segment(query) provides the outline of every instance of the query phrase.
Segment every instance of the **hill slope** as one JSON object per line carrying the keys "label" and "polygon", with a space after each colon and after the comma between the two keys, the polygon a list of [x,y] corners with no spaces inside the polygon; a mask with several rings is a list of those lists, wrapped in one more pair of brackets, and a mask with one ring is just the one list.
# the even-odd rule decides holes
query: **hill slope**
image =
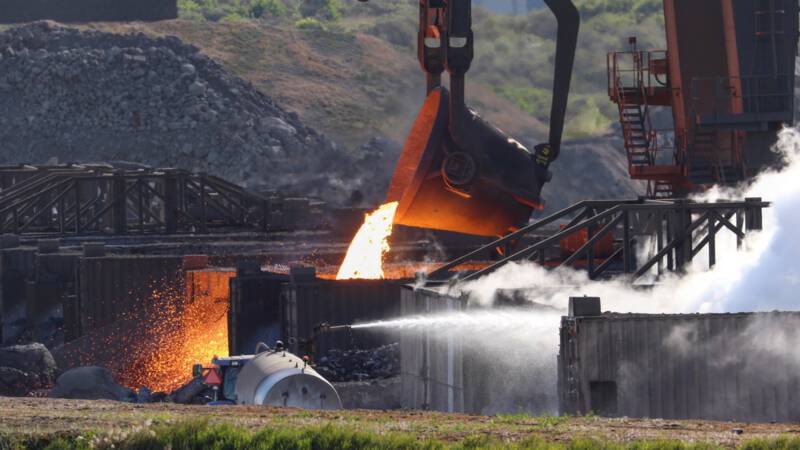
{"label": "hill slope", "polygon": [[[375,136],[383,136],[402,141],[424,96],[424,82],[413,53],[399,49],[382,39],[363,33],[338,30],[302,29],[286,23],[271,24],[254,21],[220,22],[202,22],[179,20],[151,23],[119,24],[91,24],[90,28],[118,33],[140,32],[159,36],[174,35],[196,46],[228,70],[248,80],[288,109],[297,112],[302,118],[334,139],[338,144],[353,148],[360,146]],[[546,126],[482,84],[470,84],[470,96],[483,114],[512,134],[540,138],[546,134]]]}
{"label": "hill slope", "polygon": [[[184,157],[188,147],[154,137],[152,149],[141,151],[130,145],[145,134],[123,139],[125,145],[115,150],[93,149],[91,131],[78,127],[84,137],[80,150],[68,152],[72,161],[123,159],[151,164],[166,164],[192,169],[207,170],[253,186],[283,190],[286,194],[318,196],[340,204],[352,200],[373,205],[382,199],[401,144],[423,98],[424,83],[412,47],[394,44],[388,36],[371,32],[370,24],[375,24],[376,12],[368,4],[362,15],[353,14],[342,20],[309,27],[290,20],[240,20],[232,21],[180,20],[151,23],[104,23],[81,25],[82,30],[107,32],[122,36],[120,42],[145,42],[140,49],[130,48],[133,53],[149,51],[145,38],[175,36],[194,47],[231,75],[239,77],[267,96],[280,112],[278,117],[309,137],[304,145],[309,151],[290,153],[278,165],[268,153],[279,137],[268,134],[260,145],[258,126],[227,116],[221,119],[241,123],[240,132],[202,141],[201,147],[217,145],[233,149],[229,152],[190,152],[193,159]],[[572,142],[554,168],[556,181],[544,191],[550,209],[559,208],[569,202],[583,198],[628,197],[641,193],[641,185],[628,179],[620,143],[601,136]],[[513,97],[504,96],[503,88],[480,71],[490,72],[493,65],[479,59],[476,68],[468,83],[468,102],[490,121],[530,147],[546,138],[547,126],[519,107]],[[45,163],[48,156],[41,152],[29,155],[15,154],[14,159]],[[7,137],[24,139],[25,126],[15,126],[6,131]],[[253,136],[253,148],[239,146],[233,136]],[[500,45],[504,37],[483,38],[485,45]],[[62,134],[45,147],[55,148],[70,135]],[[84,94],[67,90],[59,102]],[[400,1],[397,14],[409,12],[408,4]],[[484,28],[498,18],[487,15],[482,21]],[[525,86],[526,76],[513,80],[514,86]],[[326,137],[312,134],[317,129],[337,143],[329,145]],[[502,59],[497,65],[501,74],[509,69]],[[412,21],[411,28],[401,27],[402,34],[413,29],[414,16],[403,17]],[[103,140],[109,137],[107,132],[94,135]],[[163,99],[147,95],[148,102]],[[182,105],[164,104],[166,110]],[[553,69],[547,66],[540,71],[547,74]],[[9,104],[14,93],[5,92]],[[573,118],[567,129],[580,122]],[[47,56],[56,58],[57,50]],[[144,83],[139,90],[150,88]]]}
{"label": "hill slope", "polygon": [[[376,136],[387,137],[397,144],[382,147],[378,156],[383,172],[375,174],[375,192],[367,198],[377,199],[385,189],[402,141],[423,99],[423,78],[411,49],[390,44],[386,39],[360,31],[301,29],[285,23],[270,24],[253,21],[223,22],[202,22],[180,20],[145,24],[91,24],[91,28],[119,33],[142,32],[152,35],[175,35],[199,48],[230,71],[248,80],[287,109],[297,112],[304,122],[323,132],[353,153]],[[553,167],[555,174],[554,181],[545,191],[549,211],[584,198],[632,197],[641,194],[643,186],[627,177],[625,158],[620,141],[599,136],[570,142],[561,158]],[[496,92],[495,88],[479,82],[476,75],[468,84],[468,102],[491,122],[531,146],[546,138],[547,126]]]}

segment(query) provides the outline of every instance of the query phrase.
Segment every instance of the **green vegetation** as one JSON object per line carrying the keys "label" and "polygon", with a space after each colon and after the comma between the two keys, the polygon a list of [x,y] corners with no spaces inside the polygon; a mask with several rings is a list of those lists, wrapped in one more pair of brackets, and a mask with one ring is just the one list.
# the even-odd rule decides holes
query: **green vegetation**
{"label": "green vegetation", "polygon": [[311,17],[305,17],[298,20],[293,24],[299,29],[306,30],[325,30],[326,28],[324,24],[315,18]]}
{"label": "green vegetation", "polygon": [[222,21],[255,19],[278,18],[289,15],[291,10],[283,0],[179,0],[178,5],[181,18],[196,20]]}
{"label": "green vegetation", "polygon": [[317,18],[332,21],[338,20],[341,16],[341,5],[340,0],[304,0],[300,1],[282,0],[179,0],[178,4],[180,17],[186,19],[216,21],[256,19],[273,19],[302,17],[307,18]]}
{"label": "green vegetation", "polygon": [[[567,136],[574,138],[605,133],[617,118],[617,111],[607,98],[606,56],[609,51],[626,50],[628,36],[637,36],[641,47],[660,49],[664,46],[663,27],[663,4],[661,0],[574,0],[581,12],[582,24],[574,71],[570,104],[568,110]],[[477,8],[473,15],[475,35],[475,59],[470,75],[471,79],[491,87],[495,92],[512,101],[524,111],[545,122],[549,120],[553,67],[552,62],[555,50],[556,23],[549,10],[541,9],[524,16],[511,17],[493,14]],[[393,44],[407,47],[411,52],[416,44],[415,2],[372,2],[365,7],[353,0],[344,16],[353,28],[382,37]],[[366,16],[377,17],[375,21],[364,20]]]}
{"label": "green vegetation", "polygon": [[[566,133],[567,137],[576,138],[606,133],[612,123],[617,120],[617,111],[607,98],[606,54],[610,51],[626,49],[628,36],[638,36],[641,48],[662,48],[664,44],[662,2],[658,0],[576,0],[582,16],[582,25],[574,72]],[[491,87],[495,92],[512,101],[524,111],[544,122],[549,120],[553,68],[552,61],[555,50],[556,23],[549,10],[541,9],[524,16],[511,17],[492,14],[478,8],[473,15],[476,40],[475,61],[470,75],[471,79]],[[383,38],[395,45],[407,47],[410,52],[416,44],[415,5],[411,2],[371,2],[367,7],[353,1],[344,15],[351,27]],[[376,17],[374,21],[365,20],[365,17]]]}
{"label": "green vegetation", "polygon": [[[638,441],[624,444],[588,438],[576,438],[568,442],[548,442],[536,434],[516,442],[501,441],[486,435],[471,435],[459,440],[420,440],[411,434],[393,433],[377,434],[330,426],[313,426],[305,428],[271,427],[253,431],[223,423],[211,423],[204,420],[167,425],[160,425],[132,432],[105,436],[93,433],[21,439],[17,440],[0,434],[0,449],[6,450],[19,449],[110,449],[145,450],[170,448],[175,450],[190,449],[294,449],[301,450],[346,449],[350,450],[369,449],[484,449],[575,450],[713,450],[726,448],[721,446],[707,443],[686,443],[676,440]],[[750,441],[739,446],[740,450],[787,450],[800,448],[800,438],[781,437],[776,439],[762,439]]]}
{"label": "green vegetation", "polygon": [[[626,50],[628,36],[637,36],[641,48],[661,49],[664,45],[662,0],[574,0],[581,12],[582,26],[573,79],[566,131],[567,137],[576,138],[606,133],[617,118],[617,111],[607,98],[606,56],[609,51]],[[488,86],[500,95],[512,101],[524,111],[544,122],[549,121],[556,25],[551,12],[545,8],[536,10],[525,16],[501,16],[477,6],[473,15],[475,35],[475,59],[469,80]],[[381,38],[411,55],[415,53],[418,12],[418,0],[378,0],[365,3],[355,0],[179,0],[181,17],[197,20],[268,20],[301,29],[360,32]]]}
{"label": "green vegetation", "polygon": [[342,6],[339,0],[303,0],[302,4],[300,8],[301,14],[305,17],[318,17],[327,20],[337,20],[341,18],[341,10]]}

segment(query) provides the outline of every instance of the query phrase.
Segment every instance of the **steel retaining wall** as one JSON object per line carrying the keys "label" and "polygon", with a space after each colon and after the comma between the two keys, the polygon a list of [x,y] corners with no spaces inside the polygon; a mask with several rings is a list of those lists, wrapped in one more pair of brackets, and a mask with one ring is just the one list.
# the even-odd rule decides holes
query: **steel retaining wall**
{"label": "steel retaining wall", "polygon": [[10,343],[24,331],[24,312],[26,303],[27,289],[26,282],[34,276],[36,247],[19,247],[0,250],[0,343]]}
{"label": "steel retaining wall", "polygon": [[[451,412],[465,412],[465,386],[463,349],[461,340],[448,329],[429,329],[404,332],[400,334],[402,394],[402,407],[408,409],[418,409]],[[466,306],[465,301],[424,289],[413,290],[409,285],[402,289],[401,312],[403,317],[463,310]]]}
{"label": "steel retaining wall", "polygon": [[26,309],[26,325],[35,341],[51,346],[61,342],[65,338],[57,335],[65,332],[63,319],[65,315],[64,306],[67,298],[75,294],[75,277],[77,261],[82,254],[74,251],[67,252],[36,254],[35,258],[33,279],[27,282]]}
{"label": "steel retaining wall", "polygon": [[[214,355],[228,355],[227,313],[229,306],[229,280],[235,273],[230,269],[206,267],[209,257],[202,255],[162,257],[120,256],[78,257],[78,295],[72,298],[71,309],[64,310],[68,327],[77,337],[54,349],[53,355],[62,370],[83,365],[96,365],[110,369],[118,381],[129,386],[174,386],[175,380],[191,373],[192,363],[209,361]],[[154,378],[151,385],[145,377]]]}
{"label": "steel retaining wall", "polygon": [[105,256],[103,257],[83,257],[78,260],[77,290],[76,305],[71,305],[64,309],[77,308],[77,323],[68,324],[67,328],[73,331],[76,336],[81,336],[94,329],[108,325],[117,320],[124,319],[130,313],[141,308],[146,308],[152,296],[183,296],[183,279],[182,275],[183,257],[179,256]]}
{"label": "steel retaining wall", "polygon": [[[311,337],[315,326],[326,322],[332,325],[346,325],[395,318],[401,315],[401,292],[404,282],[391,280],[324,280],[316,279],[309,281],[296,281],[285,285],[282,294],[283,298],[282,319],[284,334],[292,351],[302,353],[302,341]],[[323,334],[316,337],[314,344],[314,355],[324,355],[329,349],[369,349],[396,342],[398,337],[391,332],[367,330],[348,330]]]}
{"label": "steel retaining wall", "polygon": [[746,314],[662,315],[631,315],[609,314],[593,317],[563,317],[561,326],[559,364],[559,396],[561,413],[571,414],[594,412],[601,415],[674,419],[703,419],[754,422],[796,422],[800,419],[800,364],[794,356],[800,325],[800,313],[752,313]]}
{"label": "steel retaining wall", "polygon": [[[488,311],[485,307],[469,304],[466,298],[458,298],[429,289],[413,290],[410,286],[403,292],[402,315],[407,318],[423,315],[435,322],[447,324],[412,328],[401,334],[401,371],[403,379],[404,408],[486,415],[505,413],[554,414],[557,409],[556,389],[555,344],[551,355],[542,345],[547,341],[533,331],[529,335],[502,322],[504,314],[533,314],[537,317],[553,316],[553,333],[551,342],[555,343],[558,318],[554,313],[524,300],[512,291],[497,294],[491,309],[499,314],[495,319],[490,314],[482,318],[487,324],[476,327],[451,319],[437,321],[434,317],[454,313],[469,315],[474,313],[470,320],[475,320]],[[532,330],[538,330],[542,324],[531,323]]]}
{"label": "steel retaining wall", "polygon": [[251,354],[258,342],[265,342],[272,347],[277,339],[283,339],[281,324],[280,302],[283,285],[289,282],[289,275],[264,272],[257,270],[252,271],[244,270],[239,270],[234,278],[230,279],[230,304],[228,318],[229,354],[234,355]]}
{"label": "steel retaining wall", "polygon": [[[400,293],[403,282],[382,280],[355,280],[339,281],[318,279],[311,270],[301,277],[265,272],[253,267],[244,267],[230,280],[229,345],[231,354],[242,354],[251,353],[258,342],[264,342],[271,346],[278,340],[282,340],[290,350],[296,353],[308,352],[307,340],[313,337],[315,327],[323,323],[334,325],[347,325],[355,323],[394,318],[400,315]],[[330,349],[374,348],[397,341],[397,337],[389,333],[380,333],[364,330],[327,332],[314,338],[314,355],[323,355]]]}

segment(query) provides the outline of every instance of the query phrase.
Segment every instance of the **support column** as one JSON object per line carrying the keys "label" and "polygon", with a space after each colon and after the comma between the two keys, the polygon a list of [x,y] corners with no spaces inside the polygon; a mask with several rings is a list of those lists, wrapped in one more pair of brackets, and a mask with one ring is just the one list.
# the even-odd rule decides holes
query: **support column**
{"label": "support column", "polygon": [[111,183],[111,196],[110,200],[112,203],[111,213],[112,227],[115,234],[125,234],[127,231],[127,206],[126,181],[124,175],[120,173],[114,173]]}

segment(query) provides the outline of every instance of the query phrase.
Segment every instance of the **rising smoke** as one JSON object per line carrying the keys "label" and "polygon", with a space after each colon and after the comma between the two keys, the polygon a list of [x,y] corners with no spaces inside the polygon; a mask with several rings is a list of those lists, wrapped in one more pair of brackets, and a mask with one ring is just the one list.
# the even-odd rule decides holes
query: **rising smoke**
{"label": "rising smoke", "polygon": [[[535,413],[556,411],[556,356],[558,352],[559,316],[565,314],[569,297],[586,295],[601,297],[604,310],[617,312],[656,313],[729,312],[784,310],[800,310],[796,294],[800,281],[800,268],[794,261],[800,254],[800,239],[796,232],[800,227],[800,147],[800,130],[788,127],[780,132],[776,149],[785,161],[781,168],[765,172],[748,185],[732,189],[713,189],[698,200],[742,199],[748,197],[760,197],[773,203],[763,214],[764,231],[748,235],[743,250],[737,250],[735,239],[719,241],[717,248],[717,265],[709,271],[704,264],[694,264],[685,275],[661,277],[653,287],[632,286],[624,280],[592,281],[585,273],[569,269],[547,270],[533,263],[510,264],[479,280],[462,285],[449,293],[456,296],[466,296],[477,311],[408,318],[369,326],[410,330],[445,327],[461,338],[485,361],[492,377],[499,377],[492,385],[492,401],[477,412],[484,413],[526,411]],[[767,359],[785,356],[786,348],[800,348],[799,334],[791,331],[800,325],[800,319],[794,317],[779,323],[769,316],[756,319],[742,333],[736,346],[743,349],[742,355],[758,354]],[[510,312],[487,311],[495,301],[499,290],[515,290],[539,308],[535,310]],[[698,348],[691,330],[675,329],[663,343],[678,351]],[[721,357],[717,364],[732,364],[736,367],[748,366],[743,360],[729,361]],[[718,346],[732,343],[706,342],[705,346]]]}

